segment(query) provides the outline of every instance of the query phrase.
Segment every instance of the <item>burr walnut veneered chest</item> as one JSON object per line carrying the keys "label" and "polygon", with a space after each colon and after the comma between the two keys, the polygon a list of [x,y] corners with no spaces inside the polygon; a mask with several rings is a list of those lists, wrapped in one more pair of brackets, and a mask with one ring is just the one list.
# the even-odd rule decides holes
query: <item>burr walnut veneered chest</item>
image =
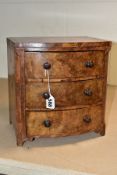
{"label": "burr walnut veneered chest", "polygon": [[[105,123],[104,118],[105,108],[106,90],[107,74],[108,54],[111,47],[111,42],[103,40],[87,37],[57,37],[15,38],[7,38],[8,54],[8,64],[9,86],[9,98],[10,120],[14,127],[16,132],[17,142],[18,145],[22,145],[28,138],[30,140],[36,137],[50,137],[74,135],[85,133],[91,131],[93,131],[105,135]],[[49,100],[52,93],[55,101],[55,108],[51,109],[48,109],[45,102]],[[48,77],[44,74],[48,72]],[[51,88],[51,93],[48,92]]]}

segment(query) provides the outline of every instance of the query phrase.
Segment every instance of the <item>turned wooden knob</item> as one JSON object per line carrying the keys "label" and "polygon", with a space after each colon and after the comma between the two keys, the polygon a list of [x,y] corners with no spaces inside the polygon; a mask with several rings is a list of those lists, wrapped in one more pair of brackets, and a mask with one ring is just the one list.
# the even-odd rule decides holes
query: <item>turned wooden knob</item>
{"label": "turned wooden knob", "polygon": [[47,62],[43,64],[43,68],[46,69],[50,69],[51,68],[51,64]]}
{"label": "turned wooden knob", "polygon": [[44,124],[45,127],[50,127],[51,125],[51,121],[49,120],[44,120],[43,124]]}
{"label": "turned wooden knob", "polygon": [[43,98],[46,99],[48,99],[50,96],[48,92],[44,92],[43,94]]}
{"label": "turned wooden knob", "polygon": [[84,94],[87,96],[92,96],[93,93],[91,89],[88,88],[84,90]]}
{"label": "turned wooden knob", "polygon": [[94,65],[93,61],[88,61],[86,62],[85,63],[85,67],[90,68],[92,68]]}
{"label": "turned wooden knob", "polygon": [[86,123],[90,123],[91,121],[91,117],[87,115],[83,117],[83,121]]}

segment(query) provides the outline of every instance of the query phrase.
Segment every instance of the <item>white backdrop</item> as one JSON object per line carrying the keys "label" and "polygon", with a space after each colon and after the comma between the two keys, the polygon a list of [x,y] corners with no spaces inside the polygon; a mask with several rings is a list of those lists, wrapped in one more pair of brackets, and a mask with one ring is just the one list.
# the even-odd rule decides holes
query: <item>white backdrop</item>
{"label": "white backdrop", "polygon": [[[7,77],[7,66],[6,37],[15,36],[79,36],[83,35],[84,36],[88,36],[97,37],[117,42],[117,1],[115,0],[73,0],[0,0],[0,77]],[[116,52],[117,48],[115,43],[114,49],[112,49],[114,53],[112,53],[113,57],[110,58],[109,69],[109,75],[108,82],[111,84],[117,84],[117,78],[115,78],[115,73],[117,73],[116,67],[117,61],[116,57],[117,53]]]}

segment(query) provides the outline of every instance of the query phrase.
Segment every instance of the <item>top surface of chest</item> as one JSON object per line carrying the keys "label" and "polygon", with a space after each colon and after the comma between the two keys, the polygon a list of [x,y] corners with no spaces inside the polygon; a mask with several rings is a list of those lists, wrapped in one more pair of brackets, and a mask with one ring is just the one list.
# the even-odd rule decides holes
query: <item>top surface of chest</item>
{"label": "top surface of chest", "polygon": [[75,50],[73,51],[82,50],[96,50],[94,49],[101,50],[99,49],[103,50],[107,47],[111,46],[111,42],[105,40],[88,37],[11,37],[6,40],[16,47],[19,48],[24,48],[28,50],[26,51],[31,51],[31,47],[34,51],[34,48],[39,50],[42,51],[48,51],[46,50],[53,51],[64,51]]}

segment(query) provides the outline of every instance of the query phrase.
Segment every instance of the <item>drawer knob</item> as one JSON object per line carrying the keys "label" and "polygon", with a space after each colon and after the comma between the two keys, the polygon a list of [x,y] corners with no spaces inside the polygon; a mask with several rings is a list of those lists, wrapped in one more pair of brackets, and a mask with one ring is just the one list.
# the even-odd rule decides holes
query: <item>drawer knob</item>
{"label": "drawer knob", "polygon": [[43,98],[46,99],[48,99],[50,96],[48,92],[44,92],[43,94]]}
{"label": "drawer knob", "polygon": [[49,120],[44,120],[43,124],[44,124],[45,127],[50,127],[51,125],[51,121]]}
{"label": "drawer knob", "polygon": [[85,63],[85,67],[90,68],[92,68],[94,65],[93,61],[88,61],[86,62]]}
{"label": "drawer knob", "polygon": [[91,121],[91,117],[87,115],[83,117],[83,121],[86,123],[90,123]]}
{"label": "drawer knob", "polygon": [[43,68],[46,69],[50,69],[51,68],[51,64],[47,62],[43,64]]}
{"label": "drawer knob", "polygon": [[85,89],[84,92],[84,94],[87,96],[92,96],[93,93],[91,89],[87,88],[89,89]]}

